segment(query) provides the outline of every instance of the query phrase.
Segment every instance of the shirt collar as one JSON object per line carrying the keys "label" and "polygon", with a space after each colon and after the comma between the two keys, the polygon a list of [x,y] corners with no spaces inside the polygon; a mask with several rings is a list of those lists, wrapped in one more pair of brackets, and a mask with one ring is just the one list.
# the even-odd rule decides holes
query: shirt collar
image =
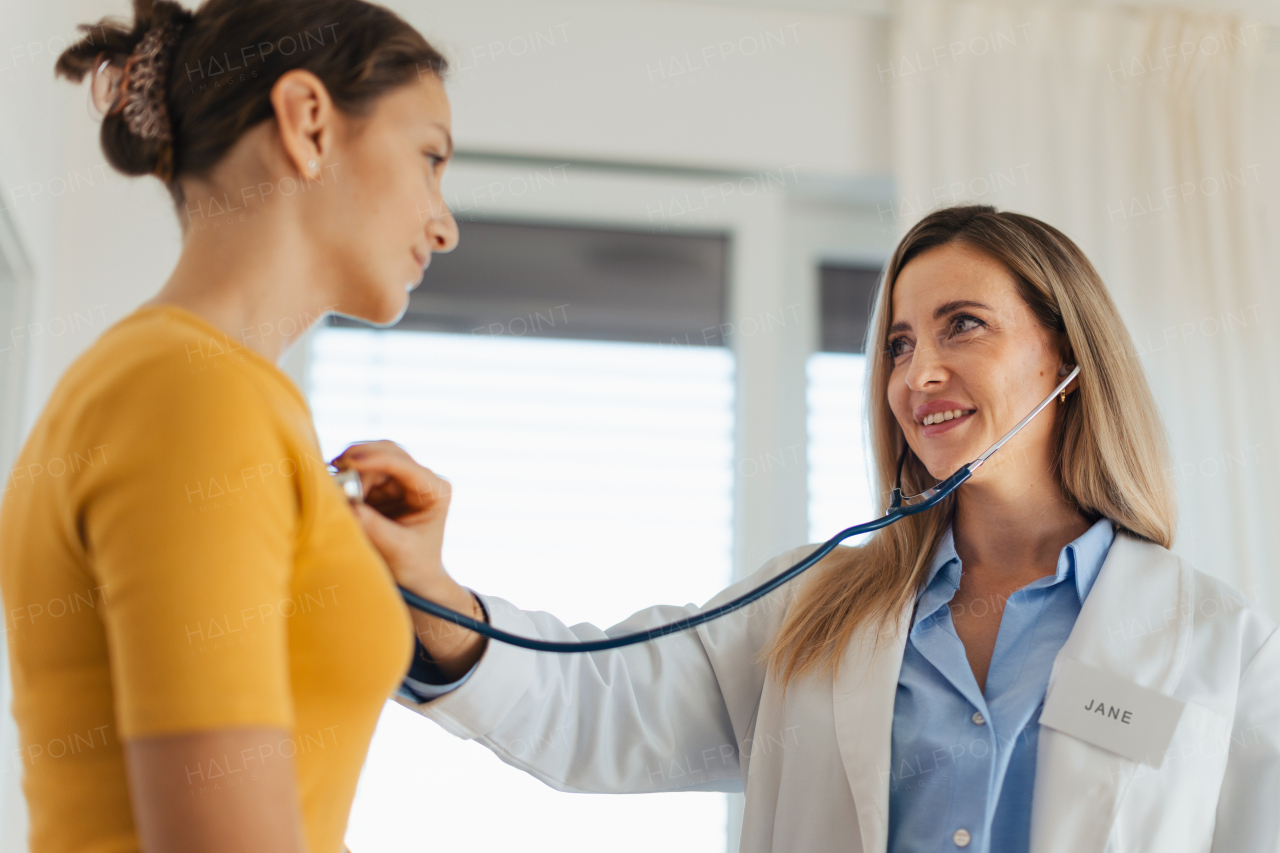
{"label": "shirt collar", "polygon": [[[1111,521],[1103,516],[1079,537],[1064,547],[1059,555],[1055,576],[1055,583],[1073,575],[1079,599],[1083,603],[1093,586],[1114,539],[1115,529]],[[958,589],[961,571],[961,562],[955,550],[953,533],[950,525],[938,543],[922,596],[930,591],[942,592],[935,588],[935,582],[947,585],[946,600]]]}
{"label": "shirt collar", "polygon": [[1061,578],[1066,570],[1064,566],[1068,553],[1074,562],[1075,579],[1077,591],[1082,605],[1095,582],[1115,537],[1115,526],[1109,519],[1102,517],[1084,533],[1066,547],[1060,555],[1057,573]]}

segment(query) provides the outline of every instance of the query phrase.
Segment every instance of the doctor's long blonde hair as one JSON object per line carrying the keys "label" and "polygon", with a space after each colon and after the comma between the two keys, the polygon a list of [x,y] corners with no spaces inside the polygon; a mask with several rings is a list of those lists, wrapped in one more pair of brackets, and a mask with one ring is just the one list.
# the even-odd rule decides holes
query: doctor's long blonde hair
{"label": "doctor's long blonde hair", "polygon": [[[874,305],[866,343],[868,376],[865,405],[879,513],[885,512],[904,438],[886,399],[892,364],[886,349],[894,283],[905,265],[924,251],[958,241],[1001,261],[1012,272],[1020,293],[1034,316],[1047,328],[1065,334],[1075,361],[1081,366],[1077,392],[1057,407],[1055,477],[1064,492],[1090,520],[1105,516],[1133,534],[1168,548],[1173,541],[1176,521],[1175,497],[1165,475],[1169,462],[1164,429],[1132,341],[1099,275],[1080,249],[1060,231],[1031,217],[977,205],[938,210],[917,223],[898,245],[885,270]],[[816,576],[801,588],[778,633],[762,655],[781,682],[818,671],[835,672],[847,643],[864,623],[872,622],[882,638],[896,629],[898,616],[922,587],[934,550],[953,516],[955,495],[933,510],[914,515],[875,533],[859,547],[838,549],[815,567]],[[917,494],[937,482],[910,451],[902,474],[903,494]]]}

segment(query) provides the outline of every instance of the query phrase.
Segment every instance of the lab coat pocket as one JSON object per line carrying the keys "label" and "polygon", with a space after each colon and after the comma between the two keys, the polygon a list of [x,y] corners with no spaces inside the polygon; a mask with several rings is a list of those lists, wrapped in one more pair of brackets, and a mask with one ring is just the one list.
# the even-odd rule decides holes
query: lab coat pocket
{"label": "lab coat pocket", "polygon": [[1158,768],[1142,765],[1129,765],[1132,776],[1117,819],[1115,837],[1120,843],[1116,849],[1127,851],[1208,851],[1211,845],[1218,797],[1231,744],[1231,719],[1194,702],[1187,702],[1171,741]]}
{"label": "lab coat pocket", "polygon": [[1044,725],[1041,729],[1032,824],[1032,852],[1039,853],[1206,853],[1210,849],[1217,799],[1230,743],[1230,720],[1201,705],[1187,702],[1157,769]]}

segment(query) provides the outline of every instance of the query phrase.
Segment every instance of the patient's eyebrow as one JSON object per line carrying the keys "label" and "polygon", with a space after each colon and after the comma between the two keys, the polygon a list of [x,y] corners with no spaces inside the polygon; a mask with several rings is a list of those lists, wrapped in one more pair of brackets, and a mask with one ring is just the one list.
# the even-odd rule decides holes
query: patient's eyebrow
{"label": "patient's eyebrow", "polygon": [[[962,300],[949,301],[938,306],[933,313],[933,319],[939,319],[952,312],[962,308],[977,308],[987,310],[992,310],[987,304],[972,300]],[[889,334],[911,331],[911,326],[908,322],[900,320],[891,325],[888,331]]]}

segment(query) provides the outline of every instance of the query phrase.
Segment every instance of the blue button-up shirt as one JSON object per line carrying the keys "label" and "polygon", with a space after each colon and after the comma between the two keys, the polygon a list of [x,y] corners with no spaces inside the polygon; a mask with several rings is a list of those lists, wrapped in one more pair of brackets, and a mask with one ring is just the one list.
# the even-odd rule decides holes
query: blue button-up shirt
{"label": "blue button-up shirt", "polygon": [[1001,616],[998,602],[980,600],[969,605],[973,616],[1001,619],[984,691],[979,690],[948,606],[959,587],[962,567],[949,529],[940,542],[906,643],[893,716],[890,783],[889,848],[890,853],[955,853],[960,845],[975,853],[1021,853],[1029,848],[1030,820],[1040,715],[1052,664],[1071,631],[1114,539],[1113,524],[1104,517],[1060,552],[1056,572],[1026,585],[1008,597]]}

